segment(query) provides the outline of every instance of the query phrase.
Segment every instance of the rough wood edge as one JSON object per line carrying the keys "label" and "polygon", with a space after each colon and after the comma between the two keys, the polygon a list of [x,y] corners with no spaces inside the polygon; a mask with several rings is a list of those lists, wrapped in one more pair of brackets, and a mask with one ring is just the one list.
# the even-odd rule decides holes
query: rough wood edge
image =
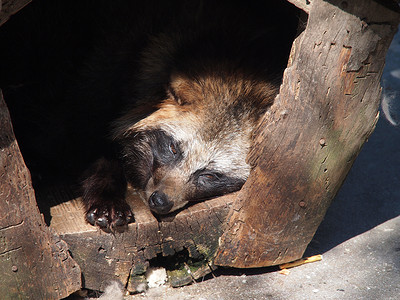
{"label": "rough wood edge", "polygon": [[[306,30],[297,40],[293,47],[292,57],[287,68],[281,90],[273,107],[266,115],[255,136],[255,146],[247,159],[254,167],[246,183],[236,198],[228,217],[227,228],[221,238],[221,243],[214,263],[218,265],[243,268],[274,265],[294,260],[301,257],[320,223],[331,201],[335,195],[363,144],[375,127],[380,96],[379,80],[383,69],[385,54],[399,23],[399,14],[373,1],[346,2],[346,10],[338,7],[344,2],[334,0],[328,1],[314,0]],[[324,35],[332,28],[340,29],[345,24],[342,18],[345,14],[353,19],[354,30],[347,40],[341,41],[337,36],[330,40]],[[316,103],[321,110],[319,118],[325,121],[314,137],[301,141],[302,134],[295,136],[290,130],[300,123],[303,132],[309,131],[308,124],[319,124],[318,115],[313,114]],[[339,57],[331,57],[320,67],[320,57],[325,57],[324,46],[339,49],[343,48]],[[324,76],[329,76],[330,84],[337,84],[336,89],[330,87],[323,92],[324,85],[318,86]],[[299,143],[316,152],[311,154],[307,149],[301,150],[299,160],[292,151]],[[356,108],[345,106],[362,102],[365,107],[358,115]],[[347,132],[355,138],[347,145],[337,139],[346,139]],[[289,99],[295,99],[300,106],[289,105]],[[326,23],[333,15],[338,24]],[[321,33],[321,26],[325,21],[326,33]],[[324,70],[324,65],[328,73],[320,75],[319,70]],[[317,104],[313,97],[317,99],[322,97],[322,102]],[[335,114],[346,113],[338,119]],[[363,85],[368,77],[370,85]],[[305,123],[301,123],[305,117],[310,119]],[[359,120],[357,125],[351,122],[355,120]],[[332,77],[337,71],[339,76]],[[370,98],[363,99],[369,93]],[[338,160],[333,159],[339,153]],[[307,33],[308,39],[303,43]],[[330,66],[333,60],[336,65]],[[339,120],[344,120],[341,126]],[[287,169],[281,163],[286,163]],[[358,126],[365,122],[365,126]]]}
{"label": "rough wood edge", "polygon": [[33,0],[0,0],[0,26],[4,24],[5,22],[9,20],[9,18],[27,5]]}
{"label": "rough wood edge", "polygon": [[[74,258],[81,267],[85,288],[103,291],[112,279],[119,281],[131,292],[137,291],[137,286],[145,284],[144,274],[148,268],[161,260],[165,263],[168,270],[169,282],[171,286],[179,286],[187,284],[211,272],[214,268],[213,261],[223,230],[224,221],[232,202],[232,197],[222,197],[199,203],[184,209],[177,214],[158,219],[150,212],[138,195],[133,189],[129,189],[127,200],[133,209],[135,216],[135,222],[130,224],[124,231],[113,234],[84,223],[84,212],[79,197],[72,200],[67,188],[57,188],[50,191],[39,192],[40,197],[55,204],[50,208],[51,216],[50,226],[67,242]],[[185,254],[187,261],[177,261],[175,266],[171,266],[171,261]]]}
{"label": "rough wood edge", "polygon": [[9,113],[0,89],[0,194],[1,198],[0,207],[2,214],[0,221],[0,268],[2,272],[0,279],[0,294],[2,299],[58,299],[66,297],[81,287],[81,273],[79,267],[69,254],[67,244],[63,241],[50,229],[46,226],[36,204],[35,197],[30,178],[29,172],[25,165],[13,132]]}
{"label": "rough wood edge", "polygon": [[286,0],[291,3],[300,9],[307,13],[310,11],[312,6],[313,0]]}

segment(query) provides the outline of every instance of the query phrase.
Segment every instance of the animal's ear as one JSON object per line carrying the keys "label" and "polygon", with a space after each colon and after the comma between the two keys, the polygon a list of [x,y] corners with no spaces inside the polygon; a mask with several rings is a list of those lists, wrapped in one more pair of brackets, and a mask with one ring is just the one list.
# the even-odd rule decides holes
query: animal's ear
{"label": "animal's ear", "polygon": [[174,100],[180,105],[184,105],[193,103],[198,100],[198,98],[202,95],[200,87],[195,81],[178,74],[172,74],[170,79],[170,83],[167,92],[169,97]]}
{"label": "animal's ear", "polygon": [[159,108],[153,103],[148,103],[140,105],[133,107],[123,115],[112,123],[111,138],[115,141],[123,141],[126,137],[135,133],[135,125],[140,121],[144,119],[155,112]]}
{"label": "animal's ear", "polygon": [[168,85],[166,91],[167,89],[167,94],[168,98],[173,100],[179,105],[183,105],[183,102],[181,98],[176,92],[176,90],[171,86],[173,85]]}

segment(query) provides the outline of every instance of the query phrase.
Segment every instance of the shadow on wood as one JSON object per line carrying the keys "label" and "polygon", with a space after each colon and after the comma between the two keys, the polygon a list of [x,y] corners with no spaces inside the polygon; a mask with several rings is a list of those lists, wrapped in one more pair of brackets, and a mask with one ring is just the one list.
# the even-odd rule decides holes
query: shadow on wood
{"label": "shadow on wood", "polygon": [[6,22],[12,15],[16,13],[23,8],[32,1],[30,0],[0,0],[0,26]]}
{"label": "shadow on wood", "polygon": [[271,110],[267,112],[255,135],[255,145],[247,159],[253,167],[252,173],[233,204],[215,261],[217,265],[245,268],[275,265],[301,258],[324,216],[329,205],[339,189],[362,146],[374,129],[378,118],[378,109],[380,101],[380,79],[383,71],[385,55],[399,23],[399,13],[373,1],[316,1],[312,2],[306,29],[295,41],[280,91]]}
{"label": "shadow on wood", "polygon": [[[103,290],[110,280],[118,280],[127,285],[129,291],[134,292],[143,281],[147,267],[171,260],[168,269],[172,285],[178,286],[186,284],[211,272],[215,265],[245,268],[275,265],[301,258],[362,146],[375,127],[380,97],[380,82],[385,54],[399,22],[399,13],[373,1],[312,1],[312,6],[292,0],[310,13],[306,29],[295,41],[280,91],[272,108],[265,116],[254,136],[255,145],[247,158],[253,169],[249,178],[240,192],[194,205],[172,216],[157,220],[133,191],[128,198],[135,208],[135,223],[130,224],[126,232],[106,233],[85,223],[79,199],[71,199],[69,188],[56,187],[52,190],[38,191],[38,197],[48,198],[44,201],[58,203],[51,208],[50,226],[68,243],[74,259],[81,266],[85,288]],[[1,192],[5,197],[2,203],[3,216],[0,232],[2,239],[1,264],[6,270],[0,282],[4,292],[14,293],[24,291],[49,298],[63,297],[80,287],[80,270],[68,254],[66,244],[51,233],[45,225],[36,206],[28,172],[24,164],[14,137],[5,104],[1,103],[0,109],[1,133]],[[31,278],[44,278],[45,286],[38,285],[37,281],[31,283]],[[22,290],[10,288],[14,282],[21,282]],[[34,235],[23,240],[18,237]]]}
{"label": "shadow on wood", "polygon": [[[81,268],[85,287],[94,290],[104,290],[111,280],[118,280],[127,286],[129,291],[134,292],[140,283],[145,283],[144,274],[149,266],[161,266],[157,259],[164,257],[163,261],[168,272],[170,284],[174,286],[185,285],[210,273],[214,267],[212,261],[218,245],[218,240],[222,233],[222,225],[230,207],[230,197],[222,197],[194,205],[181,211],[176,215],[157,220],[134,191],[130,189],[128,198],[129,204],[135,208],[135,222],[130,224],[125,232],[112,234],[103,231],[86,223],[83,218],[84,212],[79,199],[62,202],[69,197],[69,188],[59,188],[45,191],[38,197],[46,197],[53,203],[61,203],[51,208],[51,221],[50,226],[67,242],[74,257]],[[179,261],[180,254],[183,260]]]}
{"label": "shadow on wood", "polygon": [[2,274],[0,278],[0,294],[2,299],[57,299],[66,297],[73,292],[81,288],[81,270],[69,254],[67,244],[52,230],[46,226],[37,207],[29,173],[25,165],[13,132],[10,118],[0,90],[0,195],[1,199],[0,206],[1,213],[0,224],[0,263],[2,270]]}

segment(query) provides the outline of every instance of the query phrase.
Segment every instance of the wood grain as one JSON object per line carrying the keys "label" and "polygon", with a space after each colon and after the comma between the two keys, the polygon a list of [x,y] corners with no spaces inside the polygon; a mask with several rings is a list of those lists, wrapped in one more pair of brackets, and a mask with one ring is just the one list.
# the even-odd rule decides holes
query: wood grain
{"label": "wood grain", "polygon": [[256,133],[254,146],[247,159],[253,167],[250,177],[235,200],[229,215],[226,229],[221,239],[221,244],[214,262],[218,265],[244,268],[276,265],[301,258],[358,154],[376,125],[380,100],[380,83],[385,55],[399,23],[399,13],[373,1],[327,1],[313,0],[306,29],[295,41],[280,91],[272,108],[265,116]]}
{"label": "wood grain", "polygon": [[[172,286],[180,286],[191,282],[211,272],[213,268],[212,260],[218,247],[218,241],[223,231],[222,226],[231,204],[231,199],[227,197],[222,197],[191,206],[174,215],[161,219],[156,219],[133,189],[129,189],[127,199],[135,214],[135,222],[131,224],[122,232],[108,233],[87,224],[84,220],[84,212],[79,198],[71,199],[71,194],[68,188],[62,187],[56,187],[38,193],[41,200],[54,203],[50,210],[51,214],[51,221],[50,226],[68,243],[71,253],[81,268],[84,281],[84,287],[95,290],[104,290],[111,280],[119,280],[131,292],[135,292],[139,284],[144,282],[143,276],[149,266],[154,266],[159,258],[168,269],[169,281]],[[170,262],[183,253],[187,253],[186,261],[171,267]]]}
{"label": "wood grain", "polygon": [[16,13],[30,3],[33,0],[4,0],[0,1],[0,26],[6,22],[12,15]]}
{"label": "wood grain", "polygon": [[0,90],[0,216],[0,264],[1,268],[0,285],[0,294],[2,299],[58,299],[66,297],[73,292],[81,288],[81,276],[79,267],[69,254],[67,245],[62,239],[46,226],[36,204],[34,192],[32,186],[29,172],[25,165],[13,132],[10,117]]}
{"label": "wood grain", "polygon": [[313,2],[313,0],[286,0],[302,10],[307,13],[309,13],[310,10]]}

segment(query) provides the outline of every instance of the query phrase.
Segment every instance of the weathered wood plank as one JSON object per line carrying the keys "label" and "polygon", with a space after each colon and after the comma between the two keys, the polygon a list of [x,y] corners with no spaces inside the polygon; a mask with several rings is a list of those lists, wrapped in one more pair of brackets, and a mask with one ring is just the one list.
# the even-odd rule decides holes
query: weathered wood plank
{"label": "weathered wood plank", "polygon": [[297,7],[303,10],[304,12],[309,13],[310,10],[312,5],[313,0],[286,0],[289,2],[293,4]]}
{"label": "weathered wood plank", "polygon": [[37,207],[28,169],[26,168],[13,132],[9,114],[0,90],[0,218],[0,267],[1,271],[0,282],[0,291],[1,299],[58,299],[66,297],[73,292],[80,289],[81,285],[80,268],[69,255],[67,244],[63,241],[51,230],[45,224]]}
{"label": "weathered wood plank", "polygon": [[[70,192],[64,188],[56,188],[58,194],[48,190],[40,194],[43,201],[56,201],[60,203],[51,207],[51,221],[50,225],[68,244],[73,257],[81,267],[84,280],[84,287],[95,290],[104,290],[111,280],[118,280],[128,287],[129,291],[134,292],[138,284],[142,283],[142,277],[149,266],[155,263],[156,259],[163,259],[169,272],[171,285],[176,286],[192,282],[193,278],[200,278],[211,271],[213,258],[217,249],[219,238],[222,234],[222,225],[230,207],[230,198],[223,197],[194,205],[173,216],[158,220],[154,217],[134,190],[130,189],[128,195],[128,201],[134,209],[135,215],[135,222],[129,225],[126,231],[113,234],[105,232],[84,222],[84,212],[79,198],[71,200]],[[178,265],[174,269],[167,260],[173,260],[177,253],[188,255],[185,264]],[[188,266],[190,269],[190,273],[186,271]]]}
{"label": "weathered wood plank", "polygon": [[12,15],[16,13],[23,8],[33,0],[0,0],[0,26],[6,22]]}
{"label": "weathered wood plank", "polygon": [[227,228],[222,237],[215,264],[236,267],[256,267],[280,264],[300,258],[303,254],[362,146],[373,130],[377,121],[380,98],[380,80],[384,64],[385,55],[399,23],[399,14],[374,1],[330,1],[314,0],[305,31],[295,41],[288,67],[285,72],[280,92],[272,108],[265,116],[255,135],[255,144],[248,158],[253,169],[249,178],[236,199],[229,215]]}

